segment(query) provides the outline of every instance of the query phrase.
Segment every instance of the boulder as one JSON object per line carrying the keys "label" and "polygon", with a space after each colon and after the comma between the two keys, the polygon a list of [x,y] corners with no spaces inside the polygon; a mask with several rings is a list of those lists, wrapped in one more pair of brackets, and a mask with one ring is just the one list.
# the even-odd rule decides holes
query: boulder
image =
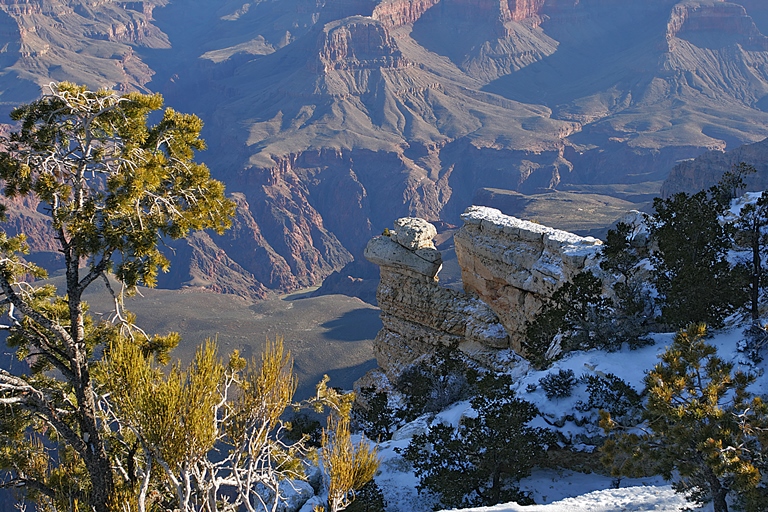
{"label": "boulder", "polygon": [[435,226],[423,219],[410,217],[408,218],[400,218],[395,221],[395,231],[392,239],[404,247],[411,250],[428,249],[436,249],[433,240],[437,233]]}
{"label": "boulder", "polygon": [[410,250],[398,243],[391,237],[382,235],[371,239],[364,250],[364,256],[371,262],[383,267],[393,267],[409,271],[435,279],[442,266],[442,259],[440,253],[434,247],[415,250]]}

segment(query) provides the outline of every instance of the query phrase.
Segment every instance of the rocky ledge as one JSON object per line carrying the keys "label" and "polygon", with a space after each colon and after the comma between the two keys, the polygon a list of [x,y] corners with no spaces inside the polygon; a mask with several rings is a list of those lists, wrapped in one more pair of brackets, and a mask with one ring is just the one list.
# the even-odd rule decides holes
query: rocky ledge
{"label": "rocky ledge", "polygon": [[596,267],[602,242],[592,237],[581,237],[571,233],[505,215],[496,209],[472,206],[462,216],[464,224],[454,237],[457,259],[461,268],[463,285],[466,292],[481,299],[497,314],[510,334],[511,347],[520,353],[526,323],[538,313],[543,303],[561,286],[582,270]]}
{"label": "rocky ledge", "polygon": [[501,353],[510,349],[522,355],[521,343],[527,321],[533,318],[553,292],[580,271],[596,266],[601,242],[512,217],[491,208],[472,206],[463,215],[464,225],[454,236],[457,258],[462,270],[463,292],[441,287],[438,278],[442,260],[432,241],[437,231],[426,220],[415,218],[404,218],[396,220],[394,229],[372,239],[365,248],[365,258],[380,266],[381,277],[377,293],[383,324],[374,343],[378,365],[389,375],[396,375],[401,368],[440,345],[455,345],[471,357],[486,365],[504,359]]}

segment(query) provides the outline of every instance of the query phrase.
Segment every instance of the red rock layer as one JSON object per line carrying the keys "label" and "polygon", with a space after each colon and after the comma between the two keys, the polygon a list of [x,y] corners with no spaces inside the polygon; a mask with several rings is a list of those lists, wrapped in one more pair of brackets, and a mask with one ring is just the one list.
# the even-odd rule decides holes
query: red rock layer
{"label": "red rock layer", "polygon": [[394,0],[383,2],[376,6],[373,12],[373,18],[379,20],[382,24],[388,28],[392,28],[416,22],[426,11],[440,2],[440,0]]}

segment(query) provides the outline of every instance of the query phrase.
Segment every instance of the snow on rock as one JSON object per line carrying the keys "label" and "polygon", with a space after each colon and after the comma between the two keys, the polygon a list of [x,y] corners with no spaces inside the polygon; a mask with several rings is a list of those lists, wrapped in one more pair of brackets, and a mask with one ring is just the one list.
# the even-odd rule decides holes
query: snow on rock
{"label": "snow on rock", "polygon": [[490,365],[496,351],[510,348],[509,334],[497,316],[487,304],[463,292],[440,287],[437,275],[441,264],[440,253],[434,247],[432,240],[436,233],[434,226],[422,219],[404,218],[395,220],[395,228],[385,235],[375,237],[367,244],[364,254],[368,260],[380,266],[380,281],[377,291],[377,300],[382,312],[383,327],[373,343],[378,366],[390,377],[397,375],[402,368],[424,355],[434,353],[436,347],[456,345],[470,357],[485,365]]}
{"label": "snow on rock", "polygon": [[526,323],[536,315],[544,302],[561,286],[571,280],[573,276],[585,269],[596,269],[602,242],[592,237],[584,237],[506,215],[495,209],[486,207],[470,206],[462,216],[464,224],[454,237],[457,259],[462,271],[462,280],[466,291],[477,296],[495,312],[511,336],[511,346],[520,353]]}

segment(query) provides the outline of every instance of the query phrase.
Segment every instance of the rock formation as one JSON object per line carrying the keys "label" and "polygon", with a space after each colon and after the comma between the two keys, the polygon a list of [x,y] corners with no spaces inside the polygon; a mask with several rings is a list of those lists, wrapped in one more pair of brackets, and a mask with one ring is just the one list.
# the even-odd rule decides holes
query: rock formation
{"label": "rock formation", "polygon": [[317,56],[317,63],[310,68],[317,73],[327,72],[333,69],[338,70],[391,68],[407,65],[407,61],[402,55],[393,39],[383,25],[366,17],[350,17],[340,21],[331,22],[323,28],[319,45],[321,49]]}
{"label": "rock formation", "polygon": [[365,249],[365,258],[380,266],[381,277],[377,293],[383,325],[373,344],[379,366],[386,372],[396,374],[404,366],[441,345],[455,346],[476,357],[490,349],[509,348],[509,338],[507,332],[491,309],[481,301],[464,293],[440,287],[437,277],[442,261],[432,241],[436,231],[432,225],[422,219],[404,218],[396,221],[394,230],[372,239]]}
{"label": "rock formation", "polygon": [[[684,39],[693,36],[700,45],[711,46],[711,41],[731,40],[751,50],[763,51],[768,50],[768,37],[762,34],[743,6],[733,3],[718,1],[688,2],[676,5],[673,9],[668,23],[667,40],[671,42],[676,38]],[[710,41],[703,40],[706,35],[710,36]]]}
{"label": "rock formation", "polygon": [[434,227],[423,219],[411,218],[397,219],[394,229],[371,239],[365,250],[365,258],[380,266],[381,275],[377,295],[383,326],[374,343],[378,364],[389,375],[395,374],[404,366],[441,345],[455,345],[470,356],[484,362],[496,360],[493,354],[510,348],[519,353],[525,324],[538,312],[543,301],[576,273],[595,265],[601,243],[593,238],[585,238],[501,214],[498,210],[482,207],[470,207],[463,216],[464,224],[454,237],[465,292],[442,288],[437,277],[442,260],[432,241],[436,233]]}
{"label": "rock formation", "polygon": [[747,191],[760,191],[768,189],[768,138],[763,141],[738,147],[730,151],[709,151],[696,158],[681,162],[674,167],[663,184],[661,190],[661,197],[669,197],[678,192],[686,192],[690,193],[706,189],[716,184],[725,172],[742,162],[752,165],[758,170],[756,174],[745,177]]}
{"label": "rock formation", "polygon": [[512,348],[520,352],[526,322],[532,319],[540,310],[543,302],[576,274],[583,270],[595,267],[602,242],[592,237],[583,237],[505,215],[495,209],[483,207],[470,207],[462,216],[464,224],[454,237],[457,258],[461,268],[464,290],[471,295],[478,297],[496,313],[509,333]]}
{"label": "rock formation", "polygon": [[427,10],[438,4],[441,0],[384,0],[375,7],[372,17],[380,22],[388,28],[394,28],[413,23],[417,21]]}

